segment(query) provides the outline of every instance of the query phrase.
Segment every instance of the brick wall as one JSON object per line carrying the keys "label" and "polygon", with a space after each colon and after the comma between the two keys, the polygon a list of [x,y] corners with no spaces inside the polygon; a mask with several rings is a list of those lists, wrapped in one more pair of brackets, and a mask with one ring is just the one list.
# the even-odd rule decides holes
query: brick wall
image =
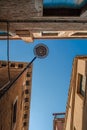
{"label": "brick wall", "polygon": [[[12,86],[3,96],[3,97],[0,98],[0,130],[15,130],[13,129],[18,130],[28,130],[29,119],[30,103],[31,89],[31,67],[29,70],[25,71],[22,75]],[[16,114],[17,118],[16,116],[16,122],[14,126],[13,119],[13,105],[16,100],[17,98],[17,109]],[[27,93],[24,93],[26,89],[26,80],[29,80],[30,82],[30,83],[27,87],[27,90],[29,90],[29,93],[25,94]],[[15,68],[15,71],[12,72],[16,73],[17,71],[21,71],[22,69]],[[28,71],[30,73],[30,77],[27,78],[26,75]],[[25,98],[28,98],[29,99],[27,103],[27,105],[24,101]],[[24,113],[27,114],[27,118],[24,118]],[[27,106],[28,108],[29,109],[25,110],[24,106]],[[26,123],[26,124],[24,127],[23,124],[25,121]]]}

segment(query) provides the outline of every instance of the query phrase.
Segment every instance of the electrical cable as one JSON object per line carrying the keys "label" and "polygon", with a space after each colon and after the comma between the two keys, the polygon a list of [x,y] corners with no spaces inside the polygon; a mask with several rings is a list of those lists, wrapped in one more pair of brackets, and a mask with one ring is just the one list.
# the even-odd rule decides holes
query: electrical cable
{"label": "electrical cable", "polygon": [[10,27],[9,22],[7,22],[7,57],[8,69],[8,78],[10,82],[10,73],[9,60],[9,25]]}

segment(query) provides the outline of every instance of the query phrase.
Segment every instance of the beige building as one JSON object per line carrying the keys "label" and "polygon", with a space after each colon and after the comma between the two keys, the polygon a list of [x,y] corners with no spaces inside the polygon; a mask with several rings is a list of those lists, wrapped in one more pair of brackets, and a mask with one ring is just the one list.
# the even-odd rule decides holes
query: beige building
{"label": "beige building", "polygon": [[87,130],[87,88],[86,90],[87,86],[87,57],[83,56],[79,56],[74,59],[74,60],[72,72],[70,87],[68,96],[68,100],[66,109],[65,124],[65,129],[63,130]]}
{"label": "beige building", "polygon": [[53,116],[54,116],[53,125],[53,130],[63,130],[65,121],[65,113],[54,113]]}
{"label": "beige building", "polygon": [[[22,39],[27,42],[33,42],[35,38],[36,39],[51,39],[76,38],[87,38],[87,2],[80,7],[79,8],[67,7],[65,6],[61,8],[60,7],[54,8],[48,8],[44,6],[44,0],[22,0],[1,0],[0,3],[0,32],[4,32],[5,33],[0,33],[0,39],[7,39],[6,33],[7,31],[7,23],[9,27],[9,35],[10,39]],[[77,0],[77,4],[84,2],[84,0]],[[8,20],[8,23],[7,22]]]}
{"label": "beige building", "polygon": [[[5,61],[0,61],[0,130],[28,130],[30,114],[30,106],[31,92],[31,88],[32,70],[32,66],[24,71],[22,75],[18,78],[17,78],[20,72],[24,69],[27,64],[28,63],[18,62],[10,62],[9,64],[9,72],[8,70],[8,63]],[[9,73],[10,71],[10,82],[8,78],[9,77]],[[15,81],[15,82],[12,81],[16,80]]]}

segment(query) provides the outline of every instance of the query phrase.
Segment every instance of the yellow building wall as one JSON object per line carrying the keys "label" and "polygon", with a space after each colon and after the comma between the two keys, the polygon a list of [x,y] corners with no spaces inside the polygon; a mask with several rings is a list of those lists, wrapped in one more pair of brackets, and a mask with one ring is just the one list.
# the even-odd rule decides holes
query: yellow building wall
{"label": "yellow building wall", "polygon": [[66,130],[70,130],[71,118],[71,113],[72,101],[72,97],[73,89],[70,96],[70,104],[67,105],[68,109],[67,119],[66,126]]}
{"label": "yellow building wall", "polygon": [[72,74],[71,84],[69,92],[68,104],[67,105],[66,112],[65,129],[63,130],[83,130],[83,118],[84,102],[84,98],[78,91],[78,74],[83,74],[81,75],[86,76],[86,59],[82,58],[83,59],[75,59],[77,60],[76,67],[77,65],[76,69],[74,65],[73,67],[73,71],[74,70]]}
{"label": "yellow building wall", "polygon": [[77,93],[78,81],[78,73],[83,74],[81,75],[85,75],[85,64],[86,64],[85,60],[78,60],[77,73],[76,85],[75,96],[75,101],[74,114],[74,118],[73,127],[77,128],[75,129],[78,130],[82,130],[82,126],[83,116],[83,107],[84,99],[80,93]]}

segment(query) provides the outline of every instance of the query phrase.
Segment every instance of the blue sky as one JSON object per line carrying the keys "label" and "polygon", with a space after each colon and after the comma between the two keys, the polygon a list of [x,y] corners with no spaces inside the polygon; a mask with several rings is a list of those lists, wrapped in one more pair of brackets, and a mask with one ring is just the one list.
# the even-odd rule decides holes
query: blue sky
{"label": "blue sky", "polygon": [[43,0],[44,5],[47,6],[61,6],[59,5],[64,6],[65,6],[65,5],[74,7],[81,6],[85,3],[87,3],[87,0],[81,0],[83,1],[75,0]]}
{"label": "blue sky", "polygon": [[[29,43],[31,44],[26,43],[23,41],[10,41],[10,60],[15,61],[22,61],[27,62],[31,61],[34,56],[33,51],[34,46],[39,43],[43,43],[47,45],[49,49],[49,54],[47,58],[43,59],[36,59],[33,65],[32,85],[31,105],[31,111],[30,116],[31,114],[30,121],[30,130],[53,130],[53,118],[52,114],[56,112],[65,112],[66,107],[67,97],[70,81],[72,68],[73,58],[78,55],[87,55],[87,40],[80,40],[82,39],[76,40],[72,39],[66,40],[35,40],[34,43]],[[6,50],[7,44],[6,46],[6,41],[0,41],[0,60],[6,60],[7,58],[6,54]]]}

